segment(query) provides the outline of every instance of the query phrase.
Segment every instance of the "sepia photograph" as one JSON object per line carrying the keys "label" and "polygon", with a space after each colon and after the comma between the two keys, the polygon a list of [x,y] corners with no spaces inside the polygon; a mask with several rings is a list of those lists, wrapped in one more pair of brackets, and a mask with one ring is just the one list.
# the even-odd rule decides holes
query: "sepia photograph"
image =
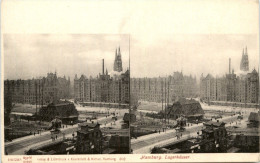
{"label": "sepia photograph", "polygon": [[125,154],[129,153],[129,105],[129,35],[85,35],[81,34],[75,35],[33,34],[6,34],[4,37],[4,54],[5,59],[4,70],[4,143],[6,155],[41,155],[94,154]]}
{"label": "sepia photograph", "polygon": [[[187,153],[259,153],[259,119],[260,115],[259,108],[259,61],[254,58],[258,57],[257,35],[168,35],[166,36],[158,36],[147,44],[137,38],[132,40],[131,49],[132,53],[131,58],[131,97],[132,101],[131,106],[131,148],[133,153],[138,154]],[[135,56],[135,51],[142,51],[144,54],[140,57]],[[142,65],[152,65],[147,69]],[[163,53],[163,56],[158,54]]]}
{"label": "sepia photograph", "polygon": [[60,0],[3,0],[1,4],[1,140],[1,162],[35,163],[131,162],[259,162],[260,132],[259,126],[260,116],[260,94],[259,61],[260,57],[259,12],[259,0],[148,0],[120,1]]}

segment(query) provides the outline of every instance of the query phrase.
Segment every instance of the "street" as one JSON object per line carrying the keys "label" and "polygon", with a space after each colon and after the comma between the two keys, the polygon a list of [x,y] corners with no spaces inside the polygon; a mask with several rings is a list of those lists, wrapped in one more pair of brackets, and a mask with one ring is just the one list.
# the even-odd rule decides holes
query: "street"
{"label": "street", "polygon": [[[32,137],[33,136],[27,136],[31,138],[26,139],[26,137],[25,137],[21,140],[8,143],[5,144],[5,148],[7,152],[9,155],[16,154],[18,153],[15,151],[25,151],[22,149],[24,149],[29,146],[35,145],[35,147],[38,143],[43,142],[49,140],[51,140],[51,135],[50,131],[45,131],[48,132],[41,135],[38,134]],[[78,125],[76,124],[72,126],[68,126],[68,128],[62,129],[61,128],[62,133],[65,133],[65,135],[72,134],[72,133],[77,131],[78,129]],[[103,124],[106,122],[108,123],[113,122],[112,117],[113,116],[108,116],[106,119],[106,116],[96,120],[92,120],[96,123],[98,120],[98,123]],[[118,117],[119,119],[118,121],[122,119],[123,115],[122,115]],[[23,153],[19,153],[20,155],[25,154]],[[106,127],[103,125],[101,125],[101,127]],[[59,136],[62,137],[62,134]]]}
{"label": "street", "polygon": [[[175,129],[170,129],[172,130],[167,130],[165,134],[165,132],[157,133],[152,134],[143,136],[136,139],[132,139],[131,142],[131,147],[133,151],[138,150],[142,149],[140,148],[145,148],[149,147],[149,148],[155,144],[159,144],[159,142],[160,142],[171,139],[175,137],[176,137],[176,133]],[[193,134],[202,129],[203,125],[202,123],[198,124],[193,124],[192,126],[186,127],[186,129],[183,133],[182,131],[182,136],[190,135]],[[237,119],[237,115],[233,116],[231,116],[220,119],[219,120],[220,122],[224,122],[226,123],[226,127],[230,126],[230,122],[236,123],[235,122]],[[244,116],[244,121],[247,120],[247,119],[249,115],[247,114],[245,115]],[[217,120],[212,120],[215,121]]]}

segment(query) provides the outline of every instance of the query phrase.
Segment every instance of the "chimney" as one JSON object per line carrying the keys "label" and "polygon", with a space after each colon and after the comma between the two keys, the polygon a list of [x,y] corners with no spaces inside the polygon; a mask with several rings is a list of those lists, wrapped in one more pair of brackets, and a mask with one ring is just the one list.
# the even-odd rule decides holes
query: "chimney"
{"label": "chimney", "polygon": [[104,59],[102,59],[102,75],[104,75]]}
{"label": "chimney", "polygon": [[231,58],[229,58],[229,74],[231,74]]}

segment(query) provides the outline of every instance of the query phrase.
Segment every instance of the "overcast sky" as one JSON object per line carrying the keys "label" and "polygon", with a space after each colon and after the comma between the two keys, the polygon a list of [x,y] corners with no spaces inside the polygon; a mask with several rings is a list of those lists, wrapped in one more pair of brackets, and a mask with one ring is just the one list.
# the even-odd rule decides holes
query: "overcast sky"
{"label": "overcast sky", "polygon": [[116,48],[120,46],[124,72],[129,66],[129,35],[88,35],[84,34],[80,35],[70,35],[58,34],[56,35],[52,34],[48,35],[42,34],[4,34],[4,65],[5,79],[27,79],[45,76],[49,72],[53,72],[57,71],[58,75],[63,77],[64,75],[69,76],[74,79],[75,74],[79,75],[84,74],[89,77],[90,75],[95,76],[102,72],[102,59],[105,58],[105,67],[110,73],[113,69]]}
{"label": "overcast sky", "polygon": [[[112,70],[115,48],[120,45],[122,50],[123,64],[125,70],[128,60],[128,36],[112,38],[101,37],[97,35],[86,35],[82,34],[131,34],[130,49],[130,61],[131,77],[155,77],[169,75],[176,71],[181,71],[185,74],[192,74],[198,77],[202,74],[222,75],[228,72],[228,58],[232,58],[232,66],[236,73],[239,69],[243,48],[248,47],[249,61],[250,70],[258,68],[259,58],[259,4],[258,0],[165,0],[111,1],[76,1],[40,0],[36,2],[29,0],[9,0],[2,3],[2,34],[9,33],[20,33],[24,35],[4,35],[5,78],[31,78],[35,76],[44,76],[48,72],[57,70],[59,75],[69,75],[74,77],[75,73],[80,74],[95,75],[101,72],[101,60],[104,56],[108,71]],[[33,35],[36,33],[46,33],[51,35]],[[78,33],[83,35],[68,35]]]}
{"label": "overcast sky", "polygon": [[257,35],[229,35],[225,34],[219,35],[210,34],[206,35],[186,34],[178,35],[164,35],[154,36],[149,39],[145,39],[138,37],[133,37],[131,40],[131,55],[130,53],[131,61],[130,65],[131,67],[131,77],[155,77],[169,75],[173,74],[174,71],[181,71],[185,74],[199,77],[203,72],[204,76],[208,73],[210,73],[215,76],[217,75],[221,76],[228,72],[228,68],[229,58],[231,58],[231,67],[235,72],[239,71],[243,48],[247,46],[249,58],[249,67],[251,71],[254,68],[258,69],[259,57],[257,42]]}

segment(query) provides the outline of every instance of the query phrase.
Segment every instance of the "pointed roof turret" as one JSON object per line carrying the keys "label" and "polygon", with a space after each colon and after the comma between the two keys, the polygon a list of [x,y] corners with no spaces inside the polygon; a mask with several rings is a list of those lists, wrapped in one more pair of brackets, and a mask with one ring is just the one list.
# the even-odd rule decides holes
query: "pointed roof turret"
{"label": "pointed roof turret", "polygon": [[247,47],[246,45],[245,51],[245,55],[247,55]]}
{"label": "pointed roof turret", "polygon": [[120,47],[119,45],[118,51],[118,55],[121,56]]}
{"label": "pointed roof turret", "polygon": [[253,74],[257,74],[257,72],[255,68],[254,68],[252,72]]}

